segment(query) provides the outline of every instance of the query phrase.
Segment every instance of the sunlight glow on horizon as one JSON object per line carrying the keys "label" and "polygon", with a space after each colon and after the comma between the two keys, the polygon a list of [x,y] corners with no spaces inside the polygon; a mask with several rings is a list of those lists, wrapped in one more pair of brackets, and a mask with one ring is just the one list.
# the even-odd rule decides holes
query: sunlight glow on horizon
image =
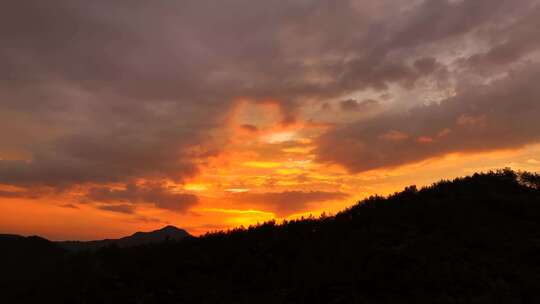
{"label": "sunlight glow on horizon", "polygon": [[89,1],[55,1],[41,5],[10,1],[3,30],[8,48],[0,50],[0,65],[7,76],[0,84],[0,233],[38,234],[53,239],[77,238],[86,239],[115,237],[171,224],[195,234],[276,219],[282,220],[310,214],[335,213],[373,194],[388,195],[414,183],[419,187],[438,181],[503,167],[539,172],[540,168],[540,90],[540,45],[536,29],[540,28],[540,3],[536,1],[411,1],[380,0],[366,1],[314,1],[243,1],[238,7],[219,1],[170,1],[151,6]]}

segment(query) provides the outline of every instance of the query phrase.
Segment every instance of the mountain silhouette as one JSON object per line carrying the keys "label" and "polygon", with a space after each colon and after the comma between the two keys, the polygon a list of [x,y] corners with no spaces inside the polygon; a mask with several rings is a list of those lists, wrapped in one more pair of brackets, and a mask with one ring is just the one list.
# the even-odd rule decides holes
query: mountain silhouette
{"label": "mountain silhouette", "polygon": [[40,237],[35,236],[25,237],[16,235],[0,234],[0,267],[2,274],[0,281],[0,285],[6,288],[10,287],[15,290],[21,287],[19,282],[24,282],[35,281],[47,276],[52,272],[65,253],[65,250],[56,244]]}
{"label": "mountain silhouette", "polygon": [[[211,233],[200,237],[189,237],[179,242],[160,242],[128,247],[106,246],[93,251],[73,251],[64,254],[41,276],[29,276],[25,281],[13,280],[8,272],[0,277],[0,295],[10,303],[283,303],[540,303],[540,175],[506,169],[436,183],[420,189],[413,185],[388,197],[374,196],[332,216],[310,217],[278,223],[272,221],[249,227]],[[40,256],[40,251],[30,251],[20,257],[12,256],[9,262],[17,266]],[[136,234],[132,238],[147,239]]]}
{"label": "mountain silhouette", "polygon": [[71,251],[86,250],[94,250],[108,246],[129,247],[161,242],[166,241],[177,241],[192,237],[188,232],[182,229],[169,225],[158,230],[147,232],[137,232],[129,236],[123,237],[119,239],[110,239],[91,241],[67,241],[57,242],[61,247]]}

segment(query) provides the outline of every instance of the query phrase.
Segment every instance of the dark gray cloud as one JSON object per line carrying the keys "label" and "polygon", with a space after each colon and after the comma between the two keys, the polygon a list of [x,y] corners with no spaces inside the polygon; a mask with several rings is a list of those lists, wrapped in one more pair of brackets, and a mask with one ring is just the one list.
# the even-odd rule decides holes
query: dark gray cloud
{"label": "dark gray cloud", "polygon": [[371,99],[367,99],[360,102],[354,99],[348,99],[340,102],[340,106],[342,110],[347,112],[354,111],[368,111],[378,106],[379,102],[375,100]]}
{"label": "dark gray cloud", "polygon": [[227,198],[239,204],[245,204],[249,206],[258,206],[264,210],[268,210],[274,212],[279,216],[285,216],[300,212],[305,211],[314,203],[343,199],[347,198],[348,194],[337,192],[311,191],[286,191],[284,192],[275,192],[255,193],[249,192],[232,194]]}
{"label": "dark gray cloud", "polygon": [[450,0],[428,0],[426,1],[417,1],[417,5],[413,5],[407,9],[403,9],[405,17],[397,19],[397,29],[393,38],[387,42],[391,47],[389,50],[399,47],[411,47],[428,43],[439,43],[444,40],[456,37],[461,37],[486,25],[493,26],[496,22],[497,18],[505,19],[522,9],[535,1],[523,1],[519,4],[508,1],[476,0],[472,1],[466,0],[460,0],[454,1]]}
{"label": "dark gray cloud", "polygon": [[128,213],[133,213],[137,204],[151,204],[158,208],[178,212],[185,212],[200,201],[197,196],[191,194],[174,192],[162,185],[158,184],[146,184],[142,185],[128,184],[122,189],[115,189],[108,187],[95,187],[90,189],[83,199],[86,201],[91,201],[105,203],[109,204],[98,207],[105,210]]}
{"label": "dark gray cloud", "polygon": [[10,191],[0,190],[0,197],[3,198],[17,198],[26,197],[27,195],[26,191],[25,193],[23,193],[14,191]]}
{"label": "dark gray cloud", "polygon": [[[389,41],[394,47],[409,45],[412,49],[411,53],[422,52],[413,46],[422,45],[427,49],[440,51],[450,47],[449,58],[458,53],[458,59],[444,67],[431,55],[415,60],[413,67],[425,74],[434,74],[433,79],[452,78],[458,83],[456,87],[448,86],[454,91],[453,96],[437,102],[423,103],[403,111],[390,110],[368,119],[340,126],[319,138],[316,152],[320,161],[341,164],[352,172],[360,172],[373,169],[398,166],[454,152],[477,152],[520,147],[540,141],[540,126],[535,118],[540,114],[540,93],[532,80],[539,76],[540,46],[538,35],[540,7],[538,1],[509,2],[505,1],[426,1],[409,13],[419,16],[403,26],[401,38]],[[356,106],[349,100],[344,106],[350,108]],[[476,43],[472,45],[469,39],[473,39]]]}
{"label": "dark gray cloud", "polygon": [[507,24],[499,25],[494,25],[494,27],[489,33],[490,44],[487,50],[463,59],[463,66],[470,68],[471,72],[492,73],[494,69],[507,68],[507,65],[521,59],[526,56],[538,51],[540,47],[540,39],[538,39],[540,24],[540,6],[537,5],[521,15],[520,17],[513,20]]}
{"label": "dark gray cloud", "polygon": [[69,203],[67,204],[63,204],[58,207],[69,209],[79,209],[79,207],[78,206],[74,204]]}
{"label": "dark gray cloud", "polygon": [[58,192],[53,189],[45,187],[37,187],[39,188],[25,189],[18,189],[0,190],[0,198],[19,198],[32,199],[36,199],[55,194]]}
{"label": "dark gray cloud", "polygon": [[130,204],[118,204],[116,205],[102,205],[98,206],[98,209],[109,211],[117,213],[130,214],[134,214],[135,212],[135,206]]}
{"label": "dark gray cloud", "polygon": [[540,87],[532,79],[540,78],[540,64],[536,64],[512,73],[506,77],[485,85],[472,85],[461,89],[456,96],[444,100],[438,103],[415,107],[407,112],[381,115],[368,120],[342,126],[331,131],[319,138],[317,153],[320,160],[342,164],[352,172],[359,172],[378,168],[393,167],[454,152],[475,152],[518,147],[531,143],[540,141],[540,104]]}
{"label": "dark gray cloud", "polygon": [[240,126],[242,129],[253,133],[258,132],[258,127],[254,125],[250,124],[244,124]]}

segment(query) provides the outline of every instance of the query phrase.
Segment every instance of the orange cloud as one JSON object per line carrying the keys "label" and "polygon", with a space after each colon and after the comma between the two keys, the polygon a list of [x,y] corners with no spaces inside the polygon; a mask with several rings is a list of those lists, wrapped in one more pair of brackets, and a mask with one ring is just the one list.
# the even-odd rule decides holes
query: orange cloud
{"label": "orange cloud", "polygon": [[380,136],[380,138],[385,140],[392,141],[401,141],[406,139],[410,137],[406,134],[406,133],[394,130],[392,130]]}
{"label": "orange cloud", "polygon": [[317,203],[329,201],[342,200],[348,197],[348,194],[337,192],[311,191],[285,191],[283,192],[262,192],[256,193],[248,192],[229,195],[227,198],[241,205],[256,206],[274,212],[279,215],[289,215],[300,211],[304,211],[314,203]]}

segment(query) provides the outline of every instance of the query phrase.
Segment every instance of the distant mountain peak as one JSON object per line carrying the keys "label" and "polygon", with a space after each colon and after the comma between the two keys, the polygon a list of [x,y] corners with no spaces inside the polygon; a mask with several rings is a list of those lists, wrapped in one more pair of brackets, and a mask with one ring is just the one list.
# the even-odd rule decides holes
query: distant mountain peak
{"label": "distant mountain peak", "polygon": [[184,230],[172,225],[168,225],[156,231],[186,231]]}
{"label": "distant mountain peak", "polygon": [[[171,225],[167,225],[160,229],[147,232],[138,232],[134,233],[131,237],[138,236],[147,236],[151,235],[155,236],[164,235],[172,237],[176,237],[177,236],[182,238],[190,235],[187,231]],[[130,237],[125,237],[128,238]]]}
{"label": "distant mountain peak", "polygon": [[187,231],[171,225],[168,225],[160,229],[147,232],[142,232],[140,231],[128,236],[117,239],[110,239],[93,241],[83,242],[76,241],[58,242],[65,248],[77,250],[86,249],[95,249],[111,245],[115,245],[121,247],[129,247],[161,242],[166,241],[178,241],[192,236]]}

